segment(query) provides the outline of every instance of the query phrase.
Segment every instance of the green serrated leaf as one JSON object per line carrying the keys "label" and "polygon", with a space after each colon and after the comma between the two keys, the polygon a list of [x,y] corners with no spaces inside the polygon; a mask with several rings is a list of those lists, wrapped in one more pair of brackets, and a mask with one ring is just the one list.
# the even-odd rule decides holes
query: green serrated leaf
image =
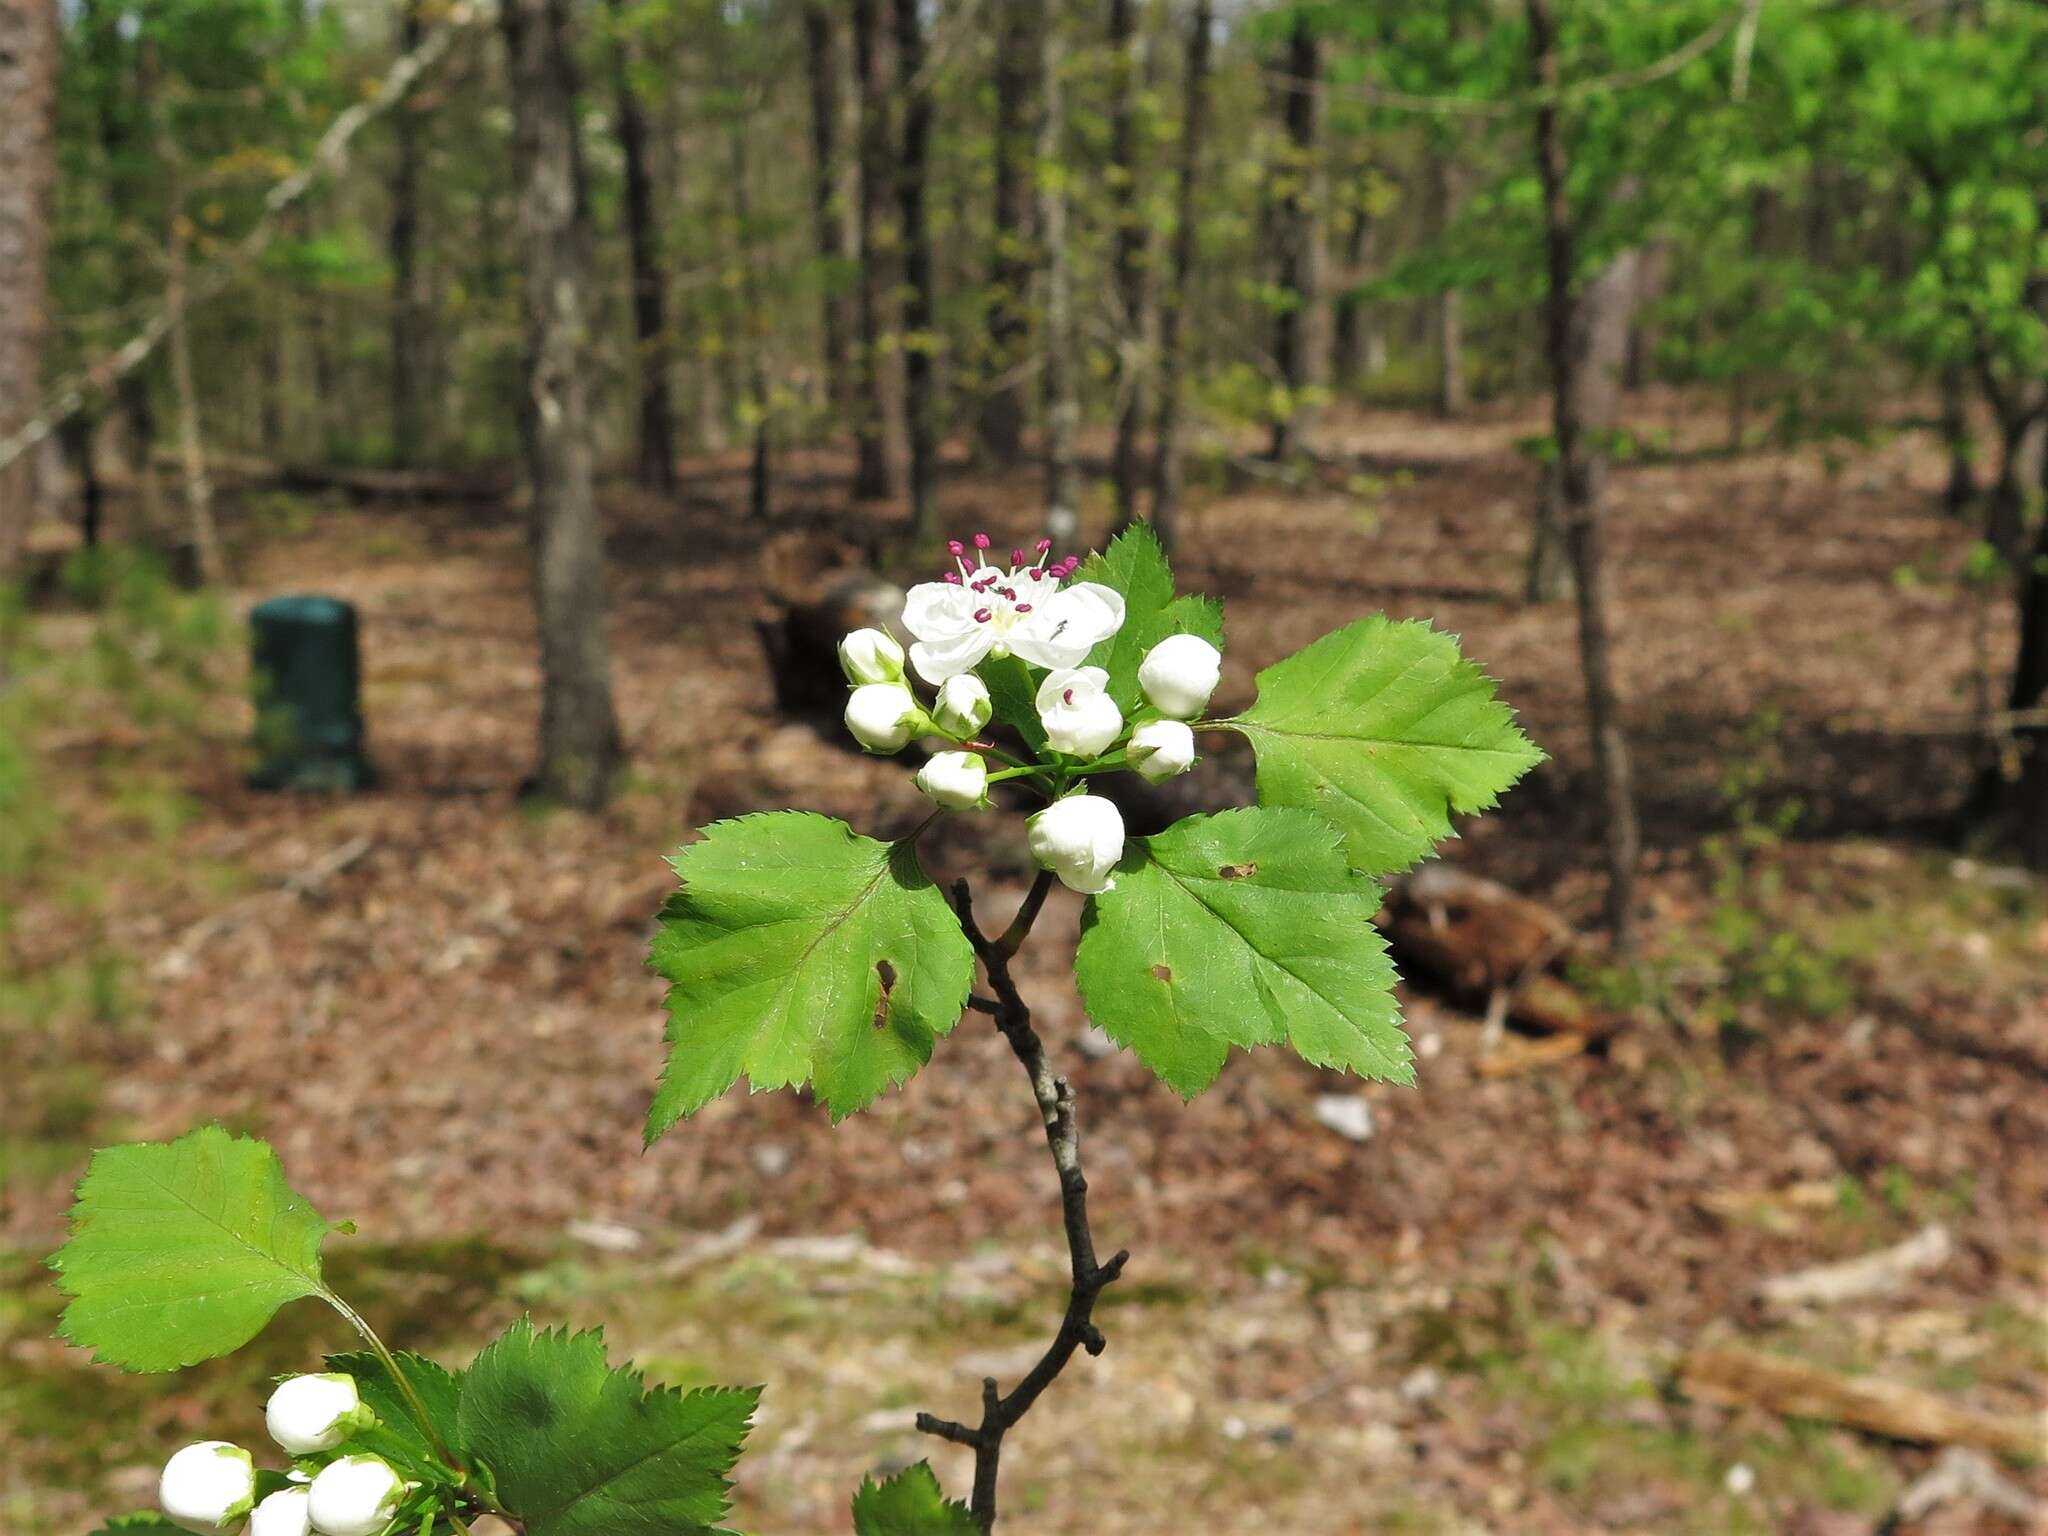
{"label": "green serrated leaf", "polygon": [[759,1396],[759,1389],[647,1389],[638,1371],[610,1369],[601,1332],[539,1331],[523,1318],[481,1352],[464,1376],[458,1419],[461,1441],[495,1476],[496,1497],[530,1536],[699,1536],[725,1515],[729,1506],[729,1472],[737,1459]]}
{"label": "green serrated leaf", "polygon": [[1133,841],[1110,889],[1087,903],[1076,963],[1077,980],[1091,1018],[1185,1098],[1213,1082],[1232,1049],[1286,1043],[1307,1061],[1396,1082],[1413,1081],[1411,1058],[1393,992],[1395,972],[1373,922],[1380,888],[1348,865],[1337,828],[1318,816],[1297,809],[1249,808],[1184,819],[1157,836]]}
{"label": "green serrated leaf", "polygon": [[852,1506],[856,1536],[977,1536],[978,1529],[965,1504],[945,1499],[933,1469],[925,1462],[920,1462],[879,1483],[866,1478],[854,1497]]}
{"label": "green serrated leaf", "polygon": [[1139,523],[1118,536],[1105,550],[1092,555],[1078,571],[1074,580],[1100,582],[1125,597],[1126,619],[1116,634],[1096,646],[1086,661],[1103,668],[1110,674],[1109,692],[1128,717],[1142,702],[1136,673],[1147,652],[1162,639],[1177,633],[1190,633],[1223,648],[1223,607],[1212,598],[1176,595],[1173,572],[1152,529]]}
{"label": "green serrated leaf", "polygon": [[50,1260],[60,1290],[70,1297],[58,1334],[104,1361],[137,1372],[168,1371],[228,1353],[255,1336],[283,1304],[322,1293],[320,1247],[331,1226],[287,1183],[276,1153],[260,1140],[236,1137],[218,1126],[206,1126],[173,1142],[122,1145],[95,1151],[71,1211],[71,1238]]}
{"label": "green serrated leaf", "polygon": [[[415,1417],[414,1409],[383,1362],[374,1352],[362,1351],[326,1356],[327,1369],[353,1376],[363,1401],[377,1416],[378,1424],[351,1437],[343,1448],[347,1452],[376,1454],[414,1480],[444,1482],[450,1476]],[[394,1357],[444,1445],[458,1458],[463,1454],[458,1421],[462,1384],[460,1376],[417,1354],[398,1352]]]}
{"label": "green serrated leaf", "polygon": [[1018,732],[1033,754],[1043,754],[1046,742],[1046,732],[1036,706],[1037,681],[1031,667],[1019,657],[986,658],[976,670],[990,690],[993,717],[1010,725]]}
{"label": "green serrated leaf", "polygon": [[936,1038],[953,1029],[966,1003],[974,966],[973,951],[948,903],[920,867],[912,843],[888,844],[861,836],[837,820],[808,813],[781,812],[716,823],[671,861],[684,886],[664,907],[649,963],[672,983],[668,994],[670,1058],[647,1122],[650,1142],[746,1074],[756,1091],[809,1081],[836,1119],[869,1103],[882,1089],[905,1081],[928,1060]]}
{"label": "green serrated leaf", "polygon": [[1496,684],[1460,654],[1455,638],[1417,621],[1394,622],[1381,615],[1354,622],[1259,673],[1257,702],[1228,725],[1249,738],[1256,756],[1260,803],[1305,808],[1326,816],[1342,830],[1352,865],[1370,875],[1390,874],[1410,867],[1452,833],[1450,815],[1481,811],[1545,756],[1515,725],[1512,711],[1496,698]]}

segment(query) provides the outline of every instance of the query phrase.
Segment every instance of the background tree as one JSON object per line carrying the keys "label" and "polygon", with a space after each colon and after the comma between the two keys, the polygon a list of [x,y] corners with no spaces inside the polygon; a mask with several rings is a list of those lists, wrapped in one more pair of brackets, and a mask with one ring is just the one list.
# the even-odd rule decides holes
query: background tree
{"label": "background tree", "polygon": [[[49,243],[48,199],[55,165],[53,107],[57,61],[57,14],[50,0],[9,0],[0,7],[0,439],[23,427],[39,403],[47,310],[45,266]],[[33,491],[33,462],[24,457],[0,469],[0,577],[11,572],[28,529]]]}

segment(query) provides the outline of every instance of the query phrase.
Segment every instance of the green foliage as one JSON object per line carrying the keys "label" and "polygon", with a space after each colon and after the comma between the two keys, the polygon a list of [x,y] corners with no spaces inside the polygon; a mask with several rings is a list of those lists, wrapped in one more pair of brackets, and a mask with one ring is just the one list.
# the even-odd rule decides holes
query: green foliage
{"label": "green foliage", "polygon": [[167,1371],[227,1353],[254,1338],[280,1306],[294,1299],[323,1294],[319,1248],[332,1227],[287,1183],[276,1155],[266,1144],[207,1125],[172,1143],[116,1146],[95,1152],[71,1214],[71,1238],[50,1262],[70,1300],[60,1334],[107,1362],[140,1372]]}
{"label": "green foliage", "polygon": [[131,1536],[135,1533],[176,1533],[183,1536],[183,1528],[176,1525],[161,1515],[150,1513],[138,1513],[116,1518],[97,1528],[92,1536]]}
{"label": "green foliage", "polygon": [[523,1319],[481,1352],[463,1379],[459,1420],[462,1445],[492,1471],[497,1499],[530,1536],[697,1536],[712,1529],[730,1507],[728,1474],[738,1455],[759,1395],[754,1389],[647,1389],[638,1372],[609,1368],[601,1332],[536,1331]]}
{"label": "green foliage", "polygon": [[1075,580],[1097,582],[1122,594],[1126,604],[1126,618],[1118,632],[1095,647],[1086,661],[1110,672],[1109,693],[1128,717],[1142,702],[1136,675],[1139,665],[1153,646],[1176,632],[1196,635],[1220,649],[1224,646],[1222,604],[1202,596],[1176,596],[1173,572],[1153,531],[1139,523],[1118,536],[1105,550],[1091,555],[1078,570]]}
{"label": "green foliage", "polygon": [[840,821],[806,813],[784,812],[717,823],[670,861],[684,886],[665,906],[649,961],[669,981],[670,1059],[647,1123],[650,1141],[746,1075],[756,1090],[810,1082],[836,1118],[864,1106],[886,1087],[902,1083],[929,1059],[935,1039],[951,1030],[966,1002],[974,961],[971,947],[943,896],[923,872],[911,842],[888,844],[857,835]]}
{"label": "green foliage", "polygon": [[1378,885],[1349,866],[1336,827],[1301,809],[1250,808],[1185,819],[1156,837],[1134,841],[1112,890],[1090,900],[1075,969],[1091,1018],[1186,1098],[1212,1083],[1232,1048],[1286,1043],[1308,1062],[1400,1082],[1412,1081],[1410,1057],[1392,990],[1396,975],[1371,920],[1380,902]]}
{"label": "green foliage", "polygon": [[412,1480],[429,1481],[445,1480],[448,1472],[416,1415],[413,1403],[421,1404],[440,1443],[452,1449],[460,1444],[459,1409],[462,1392],[462,1379],[423,1356],[400,1351],[393,1356],[412,1394],[406,1395],[381,1357],[369,1350],[326,1356],[327,1370],[352,1376],[363,1401],[377,1417],[377,1424],[352,1436],[343,1448],[344,1452],[377,1454]]}
{"label": "green foliage", "polygon": [[866,1478],[852,1500],[855,1536],[975,1536],[978,1529],[964,1503],[946,1500],[935,1475],[927,1462],[918,1462],[879,1484]]}
{"label": "green foliage", "polygon": [[1460,654],[1454,639],[1422,623],[1375,617],[1358,620],[1260,673],[1255,705],[1227,724],[1245,735],[1255,748],[1260,802],[1316,810],[1342,829],[1351,863],[1366,874],[1387,874],[1409,868],[1452,832],[1450,814],[1482,811],[1544,756],[1514,724],[1512,711],[1497,700],[1493,681]]}

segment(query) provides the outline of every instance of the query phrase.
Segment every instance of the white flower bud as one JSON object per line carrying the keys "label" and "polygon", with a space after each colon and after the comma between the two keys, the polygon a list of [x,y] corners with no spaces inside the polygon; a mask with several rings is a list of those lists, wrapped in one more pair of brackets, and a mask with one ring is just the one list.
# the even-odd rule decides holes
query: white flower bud
{"label": "white flower bud", "polygon": [[1126,761],[1132,769],[1149,781],[1156,783],[1185,771],[1192,765],[1195,755],[1194,735],[1189,726],[1177,719],[1146,722],[1134,730],[1126,749]]}
{"label": "white flower bud", "polygon": [[1079,757],[1098,757],[1113,744],[1123,730],[1122,712],[1106,692],[1108,673],[1100,667],[1063,668],[1049,673],[1039,688],[1035,703],[1052,750]]}
{"label": "white flower bud", "polygon": [[863,628],[848,633],[838,645],[838,654],[845,675],[853,685],[898,682],[902,681],[905,653],[901,645],[886,632],[875,628]]}
{"label": "white flower bud", "polygon": [[884,754],[897,753],[930,724],[913,694],[901,683],[876,683],[857,687],[851,693],[845,713],[846,726],[867,751]]}
{"label": "white flower bud", "polygon": [[1192,719],[1204,710],[1220,679],[1221,655],[1213,645],[1194,635],[1176,634],[1161,641],[1151,649],[1139,667],[1138,680],[1146,700],[1169,718]]}
{"label": "white flower bud", "polygon": [[355,1381],[344,1373],[298,1375],[283,1382],[273,1392],[266,1406],[266,1425],[273,1440],[291,1455],[308,1455],[331,1450],[375,1419],[362,1404]]}
{"label": "white flower bud", "polygon": [[202,1533],[228,1531],[239,1525],[254,1503],[255,1477],[252,1458],[246,1450],[224,1441],[204,1441],[186,1447],[170,1457],[160,1476],[159,1503],[168,1520],[189,1532]]}
{"label": "white flower bud", "polygon": [[257,1504],[250,1520],[246,1536],[310,1536],[312,1529],[310,1514],[310,1493],[306,1487],[293,1487],[274,1492]]}
{"label": "white flower bud", "polygon": [[992,702],[986,684],[974,673],[961,673],[949,678],[940,686],[932,716],[935,724],[941,733],[958,740],[965,740],[977,734],[992,718]]}
{"label": "white flower bud", "polygon": [[394,1519],[408,1486],[383,1459],[370,1455],[355,1455],[336,1460],[318,1472],[309,1489],[309,1512],[312,1525],[325,1536],[377,1536]]}
{"label": "white flower bud", "polygon": [[987,793],[987,770],[985,761],[979,754],[962,751],[936,753],[915,776],[914,783],[943,809],[957,811],[972,810],[985,802]]}
{"label": "white flower bud", "polygon": [[1084,894],[1098,894],[1114,887],[1112,873],[1124,850],[1124,825],[1117,807],[1107,799],[1083,793],[1064,798],[1032,817],[1028,825],[1028,842],[1034,861],[1055,873],[1066,886]]}

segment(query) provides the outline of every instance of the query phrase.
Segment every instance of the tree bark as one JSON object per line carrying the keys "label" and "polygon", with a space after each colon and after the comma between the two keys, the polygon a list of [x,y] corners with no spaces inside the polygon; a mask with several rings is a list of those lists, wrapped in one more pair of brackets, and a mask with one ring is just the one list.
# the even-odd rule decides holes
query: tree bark
{"label": "tree bark", "polygon": [[[1462,294],[1453,286],[1438,294],[1433,305],[1432,334],[1438,361],[1436,403],[1437,414],[1449,418],[1463,415],[1469,405],[1469,393],[1463,353]],[[1446,143],[1432,148],[1430,164],[1430,219],[1433,238],[1442,239],[1455,221],[1460,188],[1452,147]]]}
{"label": "tree bark", "polygon": [[896,238],[889,202],[894,185],[889,125],[889,82],[878,0],[852,0],[851,13],[859,97],[859,143],[860,193],[857,229],[861,276],[858,299],[860,337],[859,414],[856,422],[857,458],[854,495],[863,499],[885,499],[896,489],[896,456],[892,449],[903,404],[895,385],[900,377],[900,358],[891,350]]}
{"label": "tree bark", "polygon": [[189,230],[181,189],[174,171],[165,301],[170,317],[168,347],[176,403],[180,463],[191,544],[201,581],[216,589],[226,585],[226,572],[213,511],[212,486],[206,461],[190,339],[190,316],[187,311]]}
{"label": "tree bark", "polygon": [[1290,296],[1275,318],[1274,361],[1288,399],[1283,413],[1273,424],[1268,456],[1280,462],[1301,452],[1313,424],[1314,409],[1303,397],[1322,383],[1326,373],[1327,337],[1322,220],[1326,178],[1320,164],[1321,40],[1307,17],[1296,17],[1287,48],[1283,109],[1289,159],[1280,179],[1283,189],[1275,223],[1279,244],[1281,282]]}
{"label": "tree bark", "polygon": [[1335,389],[1353,392],[1384,366],[1383,341],[1377,317],[1353,291],[1370,276],[1375,257],[1377,229],[1375,219],[1363,195],[1355,195],[1343,243],[1343,293],[1333,308],[1332,377]]}
{"label": "tree bark", "polygon": [[1137,519],[1138,435],[1143,416],[1143,313],[1145,301],[1145,233],[1138,210],[1137,94],[1138,90],[1136,0],[1108,0],[1107,46],[1110,54],[1111,140],[1108,175],[1114,232],[1114,282],[1116,305],[1116,330],[1112,374],[1116,412],[1112,459],[1113,529],[1121,531]]}
{"label": "tree bark", "polygon": [[1028,291],[1031,278],[1030,219],[1032,131],[1030,105],[1040,48],[1038,32],[1045,25],[1044,0],[1006,0],[999,13],[994,70],[996,97],[991,238],[986,285],[985,325],[988,339],[988,376],[978,420],[978,436],[983,454],[994,463],[1011,466],[1021,460],[1027,396]]}
{"label": "tree bark", "polygon": [[909,485],[914,538],[925,543],[937,538],[940,532],[936,490],[938,431],[934,364],[939,338],[935,321],[932,243],[926,215],[925,196],[933,112],[932,93],[925,66],[925,41],[918,0],[894,0],[894,27],[903,115],[902,142],[896,182],[904,260],[903,342],[910,463]]}
{"label": "tree bark", "polygon": [[[1608,870],[1607,923],[1618,953],[1629,954],[1633,948],[1634,889],[1639,843],[1628,748],[1613,677],[1609,593],[1603,546],[1604,464],[1600,442],[1588,439],[1581,412],[1618,389],[1618,379],[1601,383],[1588,367],[1595,339],[1581,315],[1575,284],[1577,234],[1567,192],[1569,165],[1558,105],[1547,101],[1535,114],[1535,150],[1542,189],[1547,279],[1546,331],[1553,392],[1553,428],[1559,501],[1578,594],[1580,650]],[[1525,0],[1535,84],[1540,91],[1555,92],[1559,75],[1555,28],[1547,0]],[[1588,304],[1603,333],[1618,312],[1625,347],[1626,309],[1612,302]],[[1625,276],[1632,292],[1633,272],[1602,276],[1618,286]]]}
{"label": "tree bark", "polygon": [[1038,140],[1038,164],[1054,169],[1039,179],[1038,196],[1044,284],[1043,393],[1045,409],[1045,532],[1057,549],[1069,547],[1078,532],[1078,482],[1077,441],[1080,417],[1076,377],[1070,253],[1068,247],[1068,200],[1060,167],[1065,127],[1063,67],[1065,52],[1063,22],[1056,6],[1047,15],[1041,41],[1042,110]]}
{"label": "tree bark", "polygon": [[618,138],[623,162],[624,214],[630,262],[638,397],[636,480],[645,489],[668,496],[676,490],[674,419],[670,380],[671,354],[666,315],[666,275],[663,268],[646,111],[632,76],[635,53],[625,32],[625,0],[611,0],[613,22],[612,61]]}
{"label": "tree bark", "polygon": [[[42,360],[48,326],[47,271],[50,193],[54,175],[54,97],[57,62],[57,8],[53,0],[0,0],[0,439],[23,427],[35,413],[40,399]],[[34,514],[34,455],[24,455],[0,471],[0,581],[14,570]]]}
{"label": "tree bark", "polygon": [[846,229],[840,202],[839,144],[842,119],[840,58],[835,42],[834,6],[822,0],[807,0],[804,9],[807,71],[810,79],[813,235],[821,270],[821,319],[827,396],[835,412],[850,417],[857,405],[852,366],[852,318],[840,278],[847,258]]}
{"label": "tree bark", "polygon": [[[426,434],[422,383],[423,323],[426,307],[419,261],[422,154],[417,111],[411,103],[403,103],[394,118],[396,157],[393,169],[388,249],[392,272],[392,299],[389,354],[390,461],[398,468],[416,467],[422,456]],[[422,0],[406,0],[401,12],[398,49],[401,56],[412,53],[424,38]]]}
{"label": "tree bark", "polygon": [[1984,539],[2009,560],[2017,560],[2026,536],[2029,500],[2038,493],[2043,467],[2048,455],[2048,406],[2029,401],[2017,406],[2009,405],[1999,413],[2000,449],[1996,477],[1986,499]]}
{"label": "tree bark", "polygon": [[1180,444],[1185,337],[1185,312],[1191,298],[1198,245],[1199,189],[1207,121],[1214,10],[1211,0],[1194,0],[1186,38],[1180,154],[1176,195],[1176,224],[1172,253],[1172,286],[1161,316],[1160,359],[1151,516],[1154,531],[1169,554],[1176,544],[1184,473]]}
{"label": "tree bark", "polygon": [[590,232],[585,179],[577,128],[577,84],[570,0],[503,0],[501,22],[509,56],[525,294],[528,394],[523,415],[531,494],[530,529],[543,682],[538,769],[533,786],[540,794],[578,808],[596,809],[609,799],[624,755],[612,699],[602,534],[594,497],[589,411],[591,327]]}
{"label": "tree bark", "polygon": [[1943,496],[1944,507],[1952,514],[1960,514],[1973,504],[1978,492],[1975,473],[1975,442],[1969,418],[1970,392],[1967,371],[1960,363],[1950,363],[1940,373],[1940,433],[1949,463],[1949,473]]}

